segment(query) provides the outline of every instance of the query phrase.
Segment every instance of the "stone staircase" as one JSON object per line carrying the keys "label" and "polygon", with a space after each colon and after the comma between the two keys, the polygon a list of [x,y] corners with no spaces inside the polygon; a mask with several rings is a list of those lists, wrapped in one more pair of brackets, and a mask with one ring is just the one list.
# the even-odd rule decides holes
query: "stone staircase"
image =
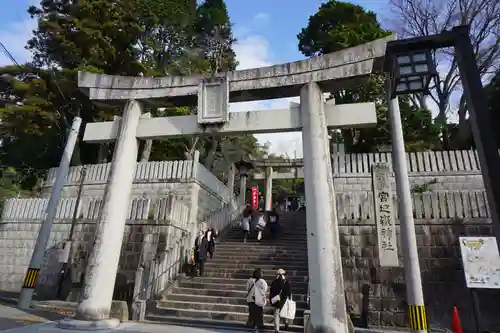
{"label": "stone staircase", "polygon": [[[277,269],[282,268],[287,271],[288,278],[292,284],[293,298],[297,305],[296,318],[289,327],[289,331],[302,332],[304,323],[303,316],[304,312],[307,308],[308,276],[307,245],[305,217],[305,213],[282,213],[281,217],[282,225],[282,232],[278,240],[270,240],[265,236],[259,244],[256,240],[256,234],[252,235],[247,243],[243,242],[241,228],[233,227],[217,244],[214,258],[206,261],[204,277],[184,278],[171,288],[165,292],[162,299],[156,302],[156,307],[148,312],[146,317],[147,321],[157,321],[175,324],[181,323],[195,326],[244,327],[248,316],[248,311],[246,301],[246,282],[255,268],[261,268],[269,285],[275,277]],[[264,318],[266,328],[272,329],[272,307],[266,307]]]}

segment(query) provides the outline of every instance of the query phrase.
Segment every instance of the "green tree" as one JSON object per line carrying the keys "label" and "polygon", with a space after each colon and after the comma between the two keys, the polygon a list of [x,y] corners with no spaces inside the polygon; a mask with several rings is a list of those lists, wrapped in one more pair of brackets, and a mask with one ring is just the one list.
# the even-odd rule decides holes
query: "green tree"
{"label": "green tree", "polygon": [[[353,47],[388,35],[391,33],[382,29],[374,12],[367,11],[360,6],[345,2],[331,0],[321,5],[316,14],[310,16],[308,24],[297,36],[299,40],[298,48],[305,56],[314,56],[338,51],[349,47]],[[344,143],[348,152],[361,152],[378,151],[385,148],[390,142],[389,129],[387,119],[387,108],[384,100],[385,96],[384,77],[372,75],[363,86],[354,89],[334,91],[331,95],[337,104],[372,102],[376,102],[378,124],[376,128],[354,129],[342,129],[340,137],[332,132],[331,137]],[[406,98],[401,98],[400,102],[407,149],[433,149],[439,141],[437,136],[436,127],[428,110],[413,107]]]}
{"label": "green tree", "polygon": [[[27,11],[39,23],[26,47],[33,52],[33,63],[25,66],[10,66],[0,69],[0,137],[2,144],[1,164],[12,166],[17,170],[41,170],[57,165],[62,147],[66,141],[67,131],[74,117],[79,115],[83,120],[83,127],[89,122],[108,120],[122,111],[119,107],[92,103],[77,87],[77,72],[81,70],[120,75],[139,75],[154,76],[177,75],[211,75],[221,71],[233,70],[237,65],[232,47],[234,40],[224,1],[206,1],[197,6],[196,0],[123,0],[119,2],[100,0],[42,0],[39,6],[32,6]],[[227,137],[220,141],[205,137],[172,139],[144,144],[144,157],[160,160],[182,159],[198,148],[202,153],[202,160],[219,175],[223,175],[228,163],[236,161],[246,154],[261,155],[266,148],[258,145],[254,136]],[[80,140],[74,155],[74,164],[100,162],[103,157],[112,155],[112,144],[99,146],[85,143]],[[187,115],[193,113],[193,107],[180,108],[167,105],[161,109],[153,108],[145,110],[155,116]]]}
{"label": "green tree", "polygon": [[342,49],[366,43],[390,34],[390,32],[383,30],[380,25],[374,12],[370,11],[366,11],[363,7],[346,2],[331,0],[321,5],[317,13],[309,17],[308,26],[301,31],[297,36],[299,43],[298,47],[300,52],[307,56],[312,56],[335,52]]}
{"label": "green tree", "polygon": [[201,49],[209,63],[212,73],[216,73],[235,70],[237,65],[235,51],[231,48],[235,40],[232,33],[231,23],[224,0],[206,0],[198,7],[197,14],[198,18],[196,24],[197,40],[197,44]]}

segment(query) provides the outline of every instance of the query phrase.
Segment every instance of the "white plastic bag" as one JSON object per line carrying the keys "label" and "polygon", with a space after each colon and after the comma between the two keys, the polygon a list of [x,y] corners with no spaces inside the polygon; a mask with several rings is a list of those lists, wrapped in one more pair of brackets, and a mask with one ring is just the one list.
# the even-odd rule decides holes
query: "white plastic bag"
{"label": "white plastic bag", "polygon": [[266,222],[263,217],[264,216],[261,216],[258,221],[257,226],[257,230],[264,230],[266,226]]}
{"label": "white plastic bag", "polygon": [[248,217],[243,217],[242,222],[242,229],[245,231],[249,231],[250,229],[250,218]]}
{"label": "white plastic bag", "polygon": [[279,301],[280,300],[280,296],[279,294],[277,295],[272,298],[271,299],[270,301],[272,305],[273,305]]}
{"label": "white plastic bag", "polygon": [[293,320],[295,319],[296,307],[296,303],[290,298],[288,299],[287,299],[283,307],[280,311],[280,318],[288,319],[289,320]]}

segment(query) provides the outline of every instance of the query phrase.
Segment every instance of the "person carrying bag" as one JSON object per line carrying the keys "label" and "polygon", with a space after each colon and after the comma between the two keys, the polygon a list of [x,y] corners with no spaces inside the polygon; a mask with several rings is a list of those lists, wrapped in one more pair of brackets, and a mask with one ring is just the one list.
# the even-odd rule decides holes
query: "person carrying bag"
{"label": "person carrying bag", "polygon": [[274,309],[274,331],[275,333],[280,331],[280,322],[281,318],[285,319],[285,330],[287,330],[290,322],[295,318],[295,311],[296,307],[295,303],[291,298],[291,286],[289,282],[285,276],[286,272],[282,269],[278,269],[276,279],[272,282],[270,290],[270,302]]}
{"label": "person carrying bag", "polygon": [[263,270],[259,269],[254,270],[252,278],[248,280],[246,285],[247,295],[246,299],[247,301],[249,312],[248,325],[256,332],[264,327],[263,315],[263,311],[266,304],[266,295],[268,287],[267,283],[262,277],[262,271]]}

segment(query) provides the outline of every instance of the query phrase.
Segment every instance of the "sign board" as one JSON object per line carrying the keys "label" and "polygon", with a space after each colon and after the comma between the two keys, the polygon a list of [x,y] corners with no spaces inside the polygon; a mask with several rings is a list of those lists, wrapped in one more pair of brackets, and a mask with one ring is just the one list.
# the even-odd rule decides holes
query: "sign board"
{"label": "sign board", "polygon": [[219,76],[217,77],[204,78],[200,80],[198,87],[198,124],[214,124],[225,123],[229,121],[229,85],[227,76]]}
{"label": "sign board", "polygon": [[459,237],[460,246],[463,264],[466,283],[468,288],[477,288],[500,289],[500,257],[498,251],[497,243],[495,237]]}
{"label": "sign board", "polygon": [[255,186],[251,188],[251,204],[253,209],[258,209],[259,197],[259,191],[258,187]]}
{"label": "sign board", "polygon": [[372,182],[374,198],[374,205],[377,231],[379,263],[381,267],[399,267],[399,262],[397,246],[395,215],[393,204],[389,167],[387,163],[377,163],[372,166]]}

